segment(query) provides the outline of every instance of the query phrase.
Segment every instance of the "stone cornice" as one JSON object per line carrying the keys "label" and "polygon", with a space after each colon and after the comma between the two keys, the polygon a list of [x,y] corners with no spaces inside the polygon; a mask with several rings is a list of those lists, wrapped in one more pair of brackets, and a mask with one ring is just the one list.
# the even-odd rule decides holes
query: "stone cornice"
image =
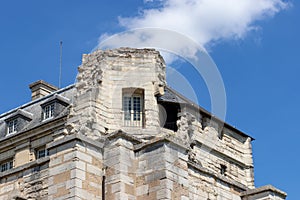
{"label": "stone cornice", "polygon": [[63,145],[64,144],[75,140],[87,143],[94,146],[94,147],[101,148],[101,150],[104,146],[104,140],[103,142],[99,141],[93,140],[89,138],[84,135],[76,133],[77,134],[74,134],[68,135],[56,141],[50,142],[52,143],[47,144],[47,148],[49,149],[54,148],[57,146]]}
{"label": "stone cornice", "polygon": [[140,144],[134,145],[134,149],[135,151],[139,151],[143,149],[154,144],[161,143],[171,143],[184,150],[188,150],[189,148],[183,143],[180,140],[173,136],[166,136],[164,137],[155,137],[155,138],[148,141]]}
{"label": "stone cornice", "polygon": [[125,132],[121,130],[120,130],[113,132],[107,135],[106,138],[110,140],[117,138],[122,138],[126,139],[130,141],[134,144],[141,144],[142,142],[142,140],[136,137]]}
{"label": "stone cornice", "polygon": [[284,192],[278,189],[271,185],[265,185],[267,186],[258,187],[260,188],[251,189],[241,193],[241,196],[244,197],[250,196],[265,192],[270,192],[274,193],[279,196],[283,198],[286,198],[287,194]]}

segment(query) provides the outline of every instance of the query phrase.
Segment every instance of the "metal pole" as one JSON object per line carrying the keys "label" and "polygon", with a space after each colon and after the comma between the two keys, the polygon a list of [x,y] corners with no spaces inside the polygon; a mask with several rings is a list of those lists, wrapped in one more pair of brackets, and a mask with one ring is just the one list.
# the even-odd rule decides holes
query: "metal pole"
{"label": "metal pole", "polygon": [[62,74],[62,43],[64,42],[60,41],[60,61],[59,76],[59,88],[61,88],[61,84]]}

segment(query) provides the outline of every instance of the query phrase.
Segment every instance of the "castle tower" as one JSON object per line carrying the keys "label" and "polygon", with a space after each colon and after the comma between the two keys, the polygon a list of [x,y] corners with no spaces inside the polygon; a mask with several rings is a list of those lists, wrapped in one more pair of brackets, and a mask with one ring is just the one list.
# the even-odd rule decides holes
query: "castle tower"
{"label": "castle tower", "polygon": [[77,82],[73,85],[59,90],[55,89],[34,98],[31,102],[0,115],[0,199],[55,199],[150,200],[154,199],[191,200],[233,200],[276,200],[285,199],[286,194],[271,185],[255,188],[254,181],[252,150],[252,137],[222,121],[169,87],[166,82],[165,63],[158,51],[151,49],[120,48],[111,50],[98,50],[90,54],[83,55],[82,64],[78,69]]}

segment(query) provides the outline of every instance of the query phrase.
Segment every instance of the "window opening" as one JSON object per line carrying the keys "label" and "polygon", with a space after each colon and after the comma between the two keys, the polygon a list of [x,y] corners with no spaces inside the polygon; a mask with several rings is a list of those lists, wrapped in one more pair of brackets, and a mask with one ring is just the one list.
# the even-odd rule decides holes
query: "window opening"
{"label": "window opening", "polygon": [[49,119],[53,117],[54,115],[54,103],[47,105],[43,107],[43,115],[42,113],[43,120]]}
{"label": "window opening", "polygon": [[123,117],[124,121],[124,126],[130,126],[143,127],[144,123],[143,103],[143,90],[141,89],[133,89],[129,88],[131,89],[123,89],[123,111],[124,113]]}
{"label": "window opening", "polygon": [[227,167],[225,165],[221,164],[220,167],[220,173],[223,175],[227,175],[225,174],[226,172]]}
{"label": "window opening", "polygon": [[49,153],[47,149],[43,148],[40,149],[39,148],[36,152],[36,155],[37,159],[45,157],[49,155]]}
{"label": "window opening", "polygon": [[18,120],[16,119],[12,119],[14,120],[10,120],[7,125],[8,125],[7,132],[9,134],[11,134],[17,132],[17,126]]}
{"label": "window opening", "polygon": [[1,164],[1,170],[0,168],[1,172],[3,172],[13,168],[13,161],[11,160],[6,162]]}

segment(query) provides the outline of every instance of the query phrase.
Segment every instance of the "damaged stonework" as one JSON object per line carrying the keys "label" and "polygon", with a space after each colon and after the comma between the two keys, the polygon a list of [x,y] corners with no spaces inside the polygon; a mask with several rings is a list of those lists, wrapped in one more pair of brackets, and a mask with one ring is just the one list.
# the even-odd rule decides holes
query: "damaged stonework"
{"label": "damaged stonework", "polygon": [[[287,194],[271,186],[254,187],[254,169],[251,144],[254,139],[248,135],[224,122],[166,85],[165,63],[158,51],[151,49],[120,48],[111,50],[98,50],[90,54],[83,55],[82,64],[78,69],[77,82],[73,85],[35,99],[31,102],[16,109],[0,115],[0,199],[14,199],[41,200],[68,199],[151,200],[155,199],[176,200],[263,200],[284,200]],[[7,124],[16,119],[21,123],[16,132],[7,134]]]}
{"label": "damaged stonework", "polygon": [[195,121],[195,117],[193,116],[189,113],[180,113],[179,116],[179,118],[176,123],[177,123],[178,128],[176,136],[177,135],[186,145],[190,145],[192,141],[191,141],[193,137],[194,129],[193,122]]}
{"label": "damaged stonework", "polygon": [[[129,130],[139,135],[154,135],[150,131],[159,127],[157,103],[155,95],[162,95],[166,84],[165,79],[165,64],[158,51],[151,49],[139,49],[121,48],[120,49],[101,51],[103,50],[98,50],[93,53],[84,55],[82,61],[82,65],[78,68],[78,72],[76,86],[76,93],[74,96],[74,105],[68,121],[69,126],[74,128],[76,131],[95,139],[104,134],[120,129],[120,124],[125,130]],[[134,94],[137,90],[141,91],[143,100],[143,118],[140,127],[146,127],[146,129],[138,129],[134,127],[125,127],[123,120],[124,115],[122,98],[126,90]]]}

